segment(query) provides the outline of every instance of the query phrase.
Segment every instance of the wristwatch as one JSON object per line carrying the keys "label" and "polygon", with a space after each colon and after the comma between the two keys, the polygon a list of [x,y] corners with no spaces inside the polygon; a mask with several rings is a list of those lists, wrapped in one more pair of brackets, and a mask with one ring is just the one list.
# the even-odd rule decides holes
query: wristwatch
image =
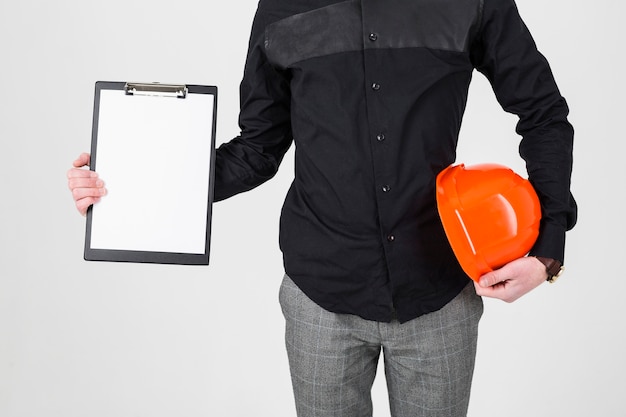
{"label": "wristwatch", "polygon": [[560,261],[550,258],[536,256],[536,258],[545,265],[547,274],[548,274],[547,280],[549,283],[553,283],[563,274],[564,270],[564,266],[562,266]]}

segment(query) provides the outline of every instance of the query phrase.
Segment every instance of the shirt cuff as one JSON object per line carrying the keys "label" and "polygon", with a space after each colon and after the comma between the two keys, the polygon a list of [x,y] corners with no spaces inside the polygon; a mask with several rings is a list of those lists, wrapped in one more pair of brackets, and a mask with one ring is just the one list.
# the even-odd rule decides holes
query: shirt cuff
{"label": "shirt cuff", "polygon": [[542,223],[539,235],[534,245],[529,254],[532,256],[539,256],[554,259],[560,261],[562,265],[564,262],[565,238],[566,229],[564,227],[550,223]]}

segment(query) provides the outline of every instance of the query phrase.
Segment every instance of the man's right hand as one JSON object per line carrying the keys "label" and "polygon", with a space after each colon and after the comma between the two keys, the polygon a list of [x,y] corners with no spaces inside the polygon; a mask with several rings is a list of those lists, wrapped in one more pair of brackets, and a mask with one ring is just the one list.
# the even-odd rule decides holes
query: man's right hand
{"label": "man's right hand", "polygon": [[86,153],[82,153],[73,163],[73,168],[67,171],[68,183],[70,189],[76,206],[81,215],[85,216],[89,206],[99,201],[102,196],[106,195],[106,189],[103,181],[99,178],[97,173],[84,168],[90,165],[90,154]]}

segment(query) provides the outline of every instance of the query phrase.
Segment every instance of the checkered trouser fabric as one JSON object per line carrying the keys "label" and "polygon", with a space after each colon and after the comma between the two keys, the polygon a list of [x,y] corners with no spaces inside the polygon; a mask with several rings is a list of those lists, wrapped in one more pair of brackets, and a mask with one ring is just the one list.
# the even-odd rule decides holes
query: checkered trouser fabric
{"label": "checkered trouser fabric", "polygon": [[442,309],[402,324],[395,320],[390,323],[368,321],[356,316],[328,312],[310,300],[286,275],[280,288],[280,302],[286,321],[286,344],[298,417],[372,417],[371,389],[375,376],[379,357],[382,350],[392,417],[466,417],[476,353],[477,327],[483,311],[482,299],[477,296],[471,283],[454,299]]}

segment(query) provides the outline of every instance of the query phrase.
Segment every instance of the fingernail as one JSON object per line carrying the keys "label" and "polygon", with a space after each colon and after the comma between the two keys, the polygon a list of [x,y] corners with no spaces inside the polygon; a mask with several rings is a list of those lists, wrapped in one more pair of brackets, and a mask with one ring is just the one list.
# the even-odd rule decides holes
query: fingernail
{"label": "fingernail", "polygon": [[92,178],[97,178],[98,176],[98,175],[95,171],[91,171],[90,176]]}
{"label": "fingernail", "polygon": [[483,287],[487,287],[488,286],[488,282],[487,279],[481,279],[479,284]]}
{"label": "fingernail", "polygon": [[104,184],[105,183],[101,180],[97,180],[96,182],[96,186],[98,187],[102,187]]}

